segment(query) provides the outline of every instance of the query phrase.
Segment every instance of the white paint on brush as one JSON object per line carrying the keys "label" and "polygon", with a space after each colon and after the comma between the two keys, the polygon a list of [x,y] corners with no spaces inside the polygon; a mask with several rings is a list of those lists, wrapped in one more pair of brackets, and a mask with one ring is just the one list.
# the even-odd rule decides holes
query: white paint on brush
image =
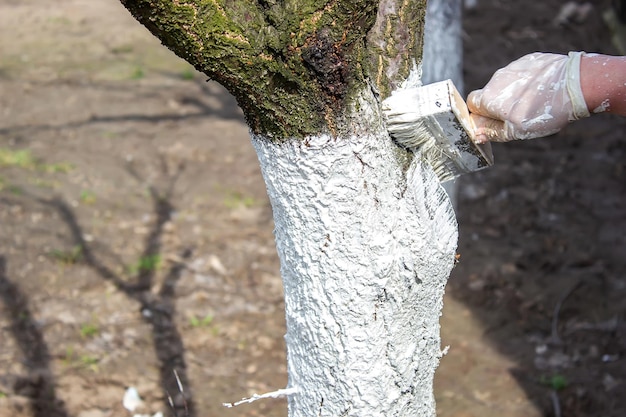
{"label": "white paint on brush", "polygon": [[377,106],[371,99],[360,103],[359,113],[353,112],[355,123],[352,135],[338,138],[322,135],[290,140],[276,145],[263,136],[252,135],[274,213],[276,243],[281,263],[286,305],[289,388],[297,387],[297,392],[289,396],[289,417],[333,416],[435,416],[433,377],[441,355],[439,325],[444,287],[454,262],[457,237],[457,226],[451,204],[432,170],[419,158],[412,158],[390,141]]}

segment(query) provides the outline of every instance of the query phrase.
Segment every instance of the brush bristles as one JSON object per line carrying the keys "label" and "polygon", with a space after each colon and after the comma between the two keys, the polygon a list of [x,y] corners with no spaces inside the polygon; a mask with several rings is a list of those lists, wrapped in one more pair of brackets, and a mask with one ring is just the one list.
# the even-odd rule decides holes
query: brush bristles
{"label": "brush bristles", "polygon": [[409,121],[406,119],[400,123],[388,123],[388,130],[392,138],[399,144],[409,149],[423,158],[431,166],[441,182],[452,180],[462,173],[457,165],[454,161],[459,155],[449,154],[446,144],[441,142],[441,137],[443,133],[434,119],[426,117]]}
{"label": "brush bristles", "polygon": [[448,80],[426,86],[395,90],[382,104],[390,136],[400,145],[410,149],[426,160],[437,174],[441,182],[451,180],[464,173],[474,171],[493,164],[490,148],[482,149],[471,140],[471,125],[467,108],[463,100],[449,79]]}

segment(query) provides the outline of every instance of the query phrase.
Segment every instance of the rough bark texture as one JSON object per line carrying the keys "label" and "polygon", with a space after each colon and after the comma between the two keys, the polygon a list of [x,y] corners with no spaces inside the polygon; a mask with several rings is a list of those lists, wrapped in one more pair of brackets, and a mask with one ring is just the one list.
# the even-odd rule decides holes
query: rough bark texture
{"label": "rough bark texture", "polygon": [[253,131],[275,138],[312,134],[324,129],[335,130],[342,113],[344,103],[353,87],[364,83],[363,62],[365,35],[374,22],[377,4],[375,0],[330,1],[308,0],[279,1],[275,0],[121,0],[131,13],[167,46],[198,69],[225,86],[237,99]]}
{"label": "rough bark texture", "polygon": [[274,212],[276,238],[285,290],[286,304],[289,386],[298,391],[289,398],[290,417],[330,416],[380,416],[397,417],[434,416],[433,377],[440,358],[439,320],[445,283],[453,266],[457,232],[452,206],[431,169],[420,158],[406,159],[392,142],[385,140],[387,133],[371,100],[360,105],[361,116],[373,125],[354,129],[352,137],[336,138],[325,135],[309,137],[306,144],[297,140],[274,144],[259,136],[253,137]]}
{"label": "rough bark texture", "polygon": [[[421,32],[425,8],[425,0],[406,1],[396,0],[382,0],[380,9],[376,0],[120,0],[133,15],[168,47],[208,76],[226,87],[237,99],[253,131],[276,140],[326,132],[337,135],[345,129],[344,110],[366,84],[368,65],[376,74],[376,87],[385,95],[407,74],[413,62],[419,62],[421,55]],[[365,37],[376,22],[367,44]],[[385,64],[394,69],[384,69]]]}
{"label": "rough bark texture", "polygon": [[415,70],[421,62],[422,55],[424,23],[426,8],[426,0],[403,1],[395,0],[380,0],[377,19],[374,26],[368,35],[368,43],[370,70],[370,76],[382,99],[387,97],[407,79],[411,71]]}

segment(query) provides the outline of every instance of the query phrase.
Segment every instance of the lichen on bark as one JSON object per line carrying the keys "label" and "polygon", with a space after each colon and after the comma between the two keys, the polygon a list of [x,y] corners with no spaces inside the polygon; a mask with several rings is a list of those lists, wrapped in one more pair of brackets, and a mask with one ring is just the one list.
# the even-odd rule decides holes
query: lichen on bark
{"label": "lichen on bark", "polygon": [[380,0],[377,19],[375,24],[369,32],[367,39],[369,72],[373,83],[376,87],[380,96],[384,99],[406,79],[414,68],[422,62],[423,36],[427,0]]}
{"label": "lichen on bark", "polygon": [[226,87],[237,99],[252,130],[276,138],[307,135],[334,128],[335,121],[340,119],[345,100],[352,88],[365,82],[362,67],[365,35],[374,22],[377,3],[373,0],[334,1],[306,0],[121,0],[131,13],[168,47],[199,70]]}

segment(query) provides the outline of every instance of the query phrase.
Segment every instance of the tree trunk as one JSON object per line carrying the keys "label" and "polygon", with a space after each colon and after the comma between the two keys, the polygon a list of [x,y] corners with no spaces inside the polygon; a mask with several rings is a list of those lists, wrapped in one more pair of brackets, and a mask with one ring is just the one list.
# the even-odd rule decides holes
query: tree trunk
{"label": "tree trunk", "polygon": [[[462,94],[464,89],[463,68],[462,21],[463,0],[429,0],[427,6],[426,19],[424,35],[424,47],[422,69],[422,84],[428,84],[448,79],[452,80],[458,91]],[[456,181],[449,181],[443,184],[444,188],[450,197],[454,207],[456,208],[458,188]]]}
{"label": "tree trunk", "polygon": [[249,122],[274,214],[276,239],[286,300],[289,388],[289,416],[434,416],[433,376],[440,357],[439,320],[445,283],[453,266],[457,234],[456,222],[450,202],[431,169],[421,159],[394,144],[385,130],[379,102],[408,79],[417,82],[426,1],[374,0],[208,1],[122,0],[132,13],[169,47],[213,78],[223,83],[236,96]]}

